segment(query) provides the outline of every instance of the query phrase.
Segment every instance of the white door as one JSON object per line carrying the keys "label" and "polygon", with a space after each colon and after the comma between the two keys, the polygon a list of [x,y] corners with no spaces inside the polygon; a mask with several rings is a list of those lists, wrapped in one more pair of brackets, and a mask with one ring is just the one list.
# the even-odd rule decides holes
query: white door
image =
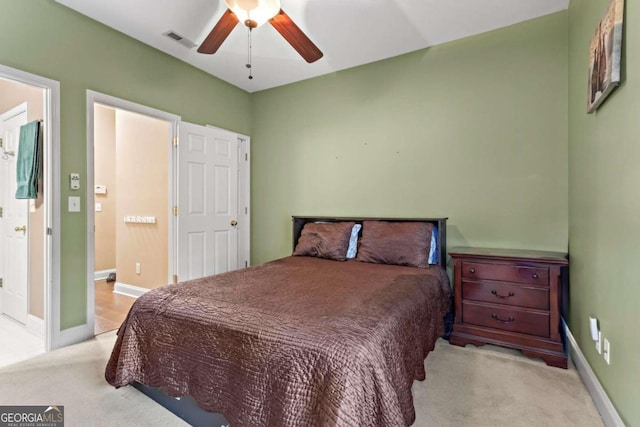
{"label": "white door", "polygon": [[0,246],[0,276],[2,283],[1,312],[24,324],[27,320],[28,280],[28,201],[15,199],[17,185],[16,180],[16,161],[18,150],[20,127],[27,123],[27,106],[24,104],[0,115],[0,135],[3,147],[0,151],[0,206],[2,213],[0,220],[0,235],[2,239]]}
{"label": "white door", "polygon": [[236,133],[180,122],[179,127],[178,168],[177,272],[179,281],[187,280],[238,269],[238,139]]}

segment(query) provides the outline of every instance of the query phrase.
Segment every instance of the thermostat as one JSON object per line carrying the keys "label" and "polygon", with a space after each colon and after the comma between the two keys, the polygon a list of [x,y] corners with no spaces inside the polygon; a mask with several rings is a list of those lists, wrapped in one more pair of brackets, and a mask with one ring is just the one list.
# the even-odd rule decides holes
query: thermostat
{"label": "thermostat", "polygon": [[70,183],[70,189],[72,190],[76,190],[80,189],[80,177],[79,173],[70,173],[69,177]]}

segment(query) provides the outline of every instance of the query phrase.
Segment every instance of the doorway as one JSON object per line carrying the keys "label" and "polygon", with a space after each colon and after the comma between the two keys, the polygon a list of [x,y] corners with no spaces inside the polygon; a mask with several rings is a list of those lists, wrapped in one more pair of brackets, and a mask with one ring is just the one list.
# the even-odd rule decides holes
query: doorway
{"label": "doorway", "polygon": [[[56,337],[51,334],[52,307],[49,303],[51,296],[52,243],[51,238],[53,212],[51,207],[53,135],[53,96],[57,96],[57,83],[0,65],[0,336],[0,366],[27,359],[50,349]],[[18,185],[16,175],[17,171],[30,177],[28,186]]]}
{"label": "doorway", "polygon": [[[133,116],[140,125],[126,148],[135,150],[127,155],[129,167],[124,169],[118,168],[117,176],[121,183],[116,182],[115,189],[117,194],[121,186],[135,187],[145,181],[142,173],[145,157],[153,157],[160,151],[168,155],[150,162],[152,174],[141,192],[117,204],[126,209],[116,209],[114,235],[138,232],[138,240],[128,246],[136,246],[144,238],[151,239],[153,233],[166,233],[166,245],[159,240],[143,243],[138,251],[129,256],[120,257],[116,248],[115,275],[112,293],[136,297],[153,288],[179,281],[249,266],[249,137],[209,126],[200,126],[181,122],[178,116],[93,91],[87,91],[88,142],[87,193],[87,206],[96,206],[87,210],[88,283],[87,304],[91,309],[88,314],[89,322],[95,328],[98,303],[95,282],[97,272],[108,278],[114,268],[105,264],[98,268],[99,241],[106,233],[100,232],[99,221],[105,218],[106,198],[110,185],[98,181],[103,180],[98,169],[106,164],[109,156],[98,152],[97,135],[99,107],[114,110],[116,124],[114,134],[118,132],[118,122]],[[155,142],[145,148],[141,147],[142,138],[154,133],[150,130],[151,122],[164,124],[166,130],[156,135]],[[145,272],[155,274],[155,278],[147,282],[140,281]],[[152,209],[138,203],[144,199],[148,203],[154,200],[158,205]],[[157,259],[149,261],[143,258],[154,251]]]}
{"label": "doorway", "polygon": [[[15,199],[17,186],[16,171],[18,162],[21,128],[28,124],[29,96],[42,102],[41,90],[2,80],[0,84],[0,93],[14,98],[8,102],[14,102],[18,97],[26,101],[6,111],[6,103],[0,106],[0,283],[0,323],[2,330],[0,337],[1,346],[0,355],[0,367],[44,353],[44,319],[43,312],[44,290],[43,276],[31,275],[29,269],[42,270],[42,265],[36,262],[28,262],[39,258],[30,256],[30,248],[32,253],[39,252],[44,245],[44,236],[31,231],[32,224],[38,230],[36,200]],[[35,218],[30,221],[31,213]],[[29,244],[30,237],[33,242]]]}
{"label": "doorway", "polygon": [[101,104],[94,104],[94,152],[93,177],[95,238],[94,245],[95,295],[95,333],[99,334],[119,327],[136,297],[151,289],[168,284],[171,276],[169,272],[170,207],[171,203],[169,173],[171,169],[172,127],[170,122],[146,115]]}

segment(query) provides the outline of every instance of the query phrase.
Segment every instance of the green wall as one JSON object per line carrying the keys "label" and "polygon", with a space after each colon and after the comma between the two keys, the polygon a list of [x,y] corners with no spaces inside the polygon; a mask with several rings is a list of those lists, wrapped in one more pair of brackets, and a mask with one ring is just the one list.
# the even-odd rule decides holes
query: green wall
{"label": "green wall", "polygon": [[340,215],[404,217],[449,216],[449,247],[460,245],[527,248],[566,251],[568,238],[567,12],[562,12],[496,31],[325,76],[252,94],[252,264],[290,254],[290,215]]}
{"label": "green wall", "polygon": [[[90,89],[180,115],[184,121],[202,124],[211,124],[246,134],[250,134],[250,95],[241,90],[60,5],[50,0],[0,0],[0,63],[9,66],[59,81],[61,89],[61,182],[66,184],[69,172],[79,172],[86,183],[86,90]],[[61,329],[86,323],[86,198],[82,197],[82,213],[61,212],[62,243],[61,254]],[[61,196],[63,201],[72,193],[63,184]]]}
{"label": "green wall", "polygon": [[[569,174],[570,190],[569,207],[571,270],[571,305],[569,326],[590,364],[627,426],[640,426],[640,311],[637,306],[640,299],[640,263],[637,258],[640,253],[640,139],[640,111],[638,107],[640,100],[640,59],[636,54],[640,48],[640,9],[637,2],[626,1],[625,33],[623,41],[622,83],[594,114],[588,115],[586,111],[588,56],[589,43],[599,21],[608,7],[609,0],[572,0],[569,15],[569,131]],[[589,336],[588,315],[599,317],[602,335],[611,342],[611,364],[607,365],[595,349]]]}

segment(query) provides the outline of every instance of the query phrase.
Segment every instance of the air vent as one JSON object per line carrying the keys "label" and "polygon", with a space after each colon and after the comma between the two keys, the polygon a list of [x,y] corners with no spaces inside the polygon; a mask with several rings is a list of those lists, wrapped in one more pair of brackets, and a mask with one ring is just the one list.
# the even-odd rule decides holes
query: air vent
{"label": "air vent", "polygon": [[175,33],[176,32],[169,32],[164,35],[166,35],[171,38],[177,41],[179,41],[183,39],[183,37]]}
{"label": "air vent", "polygon": [[189,48],[190,49],[196,46],[196,44],[184,37],[172,30],[171,30],[164,33],[162,34],[174,40],[185,47]]}

